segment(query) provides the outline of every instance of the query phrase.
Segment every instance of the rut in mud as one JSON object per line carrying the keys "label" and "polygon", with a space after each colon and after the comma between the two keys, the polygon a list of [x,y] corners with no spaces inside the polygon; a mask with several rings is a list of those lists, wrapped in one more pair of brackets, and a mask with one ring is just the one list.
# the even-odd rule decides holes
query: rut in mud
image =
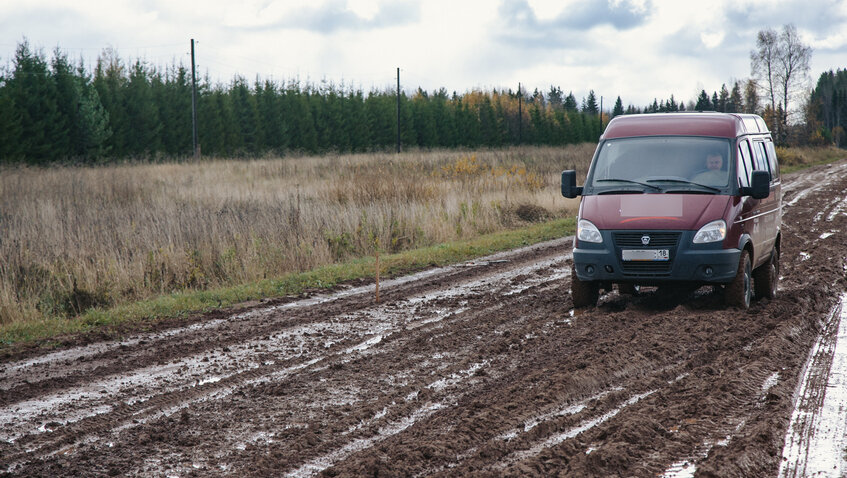
{"label": "rut in mud", "polygon": [[649,290],[637,297],[606,293],[597,307],[574,314],[569,294],[570,240],[565,238],[461,265],[435,270],[383,284],[380,304],[373,303],[372,287],[364,284],[330,295],[272,301],[235,312],[210,314],[182,327],[129,334],[123,339],[71,345],[56,351],[3,358],[0,383],[0,475],[25,476],[168,475],[333,476],[530,475],[599,476],[739,476],[777,476],[795,392],[809,352],[822,332],[832,333],[831,310],[845,289],[847,163],[784,176],[784,215],[781,288],[776,300],[755,302],[748,312],[724,308],[720,294],[706,287],[685,298]]}

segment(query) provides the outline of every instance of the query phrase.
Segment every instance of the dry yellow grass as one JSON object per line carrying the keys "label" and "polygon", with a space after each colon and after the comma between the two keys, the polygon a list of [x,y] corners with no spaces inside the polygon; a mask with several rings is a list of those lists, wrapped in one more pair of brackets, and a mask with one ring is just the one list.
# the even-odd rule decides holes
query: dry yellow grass
{"label": "dry yellow grass", "polygon": [[23,167],[0,169],[0,324],[32,320],[47,316],[73,316],[93,306],[111,305],[180,290],[239,284],[373,253],[377,243],[382,251],[395,252],[514,227],[529,222],[575,214],[576,200],[562,199],[558,188],[561,169],[576,168],[584,176],[594,145],[588,144],[563,148],[529,147],[490,151],[463,152],[449,151],[239,160],[207,160],[197,163],[40,169]]}
{"label": "dry yellow grass", "polygon": [[785,172],[794,171],[806,167],[819,164],[823,164],[843,159],[845,155],[844,150],[833,146],[823,146],[812,147],[807,146],[803,147],[776,147],[777,155],[780,161],[781,169]]}

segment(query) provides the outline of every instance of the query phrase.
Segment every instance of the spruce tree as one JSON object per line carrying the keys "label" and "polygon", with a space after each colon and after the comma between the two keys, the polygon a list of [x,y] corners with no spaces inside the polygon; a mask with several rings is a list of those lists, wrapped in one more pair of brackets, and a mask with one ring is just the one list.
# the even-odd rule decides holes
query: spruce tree
{"label": "spruce tree", "polygon": [[66,123],[63,119],[57,105],[57,92],[54,80],[49,73],[43,54],[38,52],[32,52],[26,39],[22,43],[18,44],[13,62],[14,68],[11,77],[7,79],[5,88],[11,101],[7,104],[15,108],[10,118],[19,120],[21,131],[19,136],[22,156],[29,162],[42,163],[55,160],[66,155],[66,151],[58,149],[67,144],[67,136]]}
{"label": "spruce tree", "polygon": [[730,99],[730,94],[725,84],[722,84],[718,98],[717,106],[715,104],[715,110],[727,113]]}
{"label": "spruce tree", "polygon": [[387,92],[380,92],[372,89],[365,100],[365,113],[367,118],[368,136],[373,139],[371,144],[373,148],[388,150],[396,141],[396,121],[395,98]]}
{"label": "spruce tree", "polygon": [[564,101],[564,96],[563,92],[560,87],[551,85],[550,90],[547,95],[547,100],[549,105],[554,109],[562,109]]}
{"label": "spruce tree", "polygon": [[455,115],[452,110],[448,105],[448,95],[446,89],[441,88],[432,96],[434,120],[439,141],[439,146],[448,148],[455,147],[457,143],[456,132],[456,124]]}
{"label": "spruce tree", "polygon": [[568,96],[565,99],[563,105],[564,109],[568,111],[576,111],[578,106],[576,99],[572,92],[569,92]]}
{"label": "spruce tree", "polygon": [[743,111],[746,113],[761,114],[761,99],[759,93],[759,89],[756,83],[753,79],[748,79],[745,84],[744,89],[744,107]]}
{"label": "spruce tree", "polygon": [[402,145],[408,146],[415,144],[417,140],[413,112],[411,106],[411,102],[403,90],[400,96],[400,115],[401,139]]}
{"label": "spruce tree", "polygon": [[612,113],[612,117],[615,117],[624,114],[624,110],[620,96],[618,96],[614,105]]}
{"label": "spruce tree", "polygon": [[412,99],[411,105],[413,113],[414,123],[416,130],[418,147],[431,148],[437,146],[438,140],[434,116],[431,110],[431,103],[427,93],[419,87]]}
{"label": "spruce tree", "polygon": [[124,157],[128,155],[127,143],[131,128],[126,106],[126,88],[127,80],[122,60],[118,57],[117,52],[111,49],[105,49],[98,58],[93,81],[93,85],[102,104],[108,115],[109,127],[112,133],[108,138],[105,147],[114,155],[118,157]]}
{"label": "spruce tree", "polygon": [[294,92],[291,101],[292,132],[291,136],[292,144],[297,141],[297,149],[309,153],[316,153],[319,151],[318,130],[316,119],[313,115],[310,103],[310,94],[308,89],[300,90],[298,85],[290,90]]}
{"label": "spruce tree", "polygon": [[599,109],[594,91],[590,90],[587,98],[583,100],[583,104],[582,111],[589,114],[594,115],[598,113]]}
{"label": "spruce tree", "polygon": [[351,152],[365,152],[372,148],[372,140],[368,126],[368,118],[365,106],[364,93],[359,89],[351,90],[347,93],[344,111],[344,115],[347,120],[348,133],[350,140]]}
{"label": "spruce tree", "polygon": [[237,140],[232,146],[235,151],[251,154],[258,154],[260,147],[260,143],[262,136],[255,97],[243,77],[236,76],[231,83],[229,94],[236,127]]}
{"label": "spruce tree", "polygon": [[154,98],[147,67],[140,60],[136,60],[130,71],[129,80],[126,84],[125,101],[125,109],[130,128],[127,134],[126,141],[127,153],[134,155],[147,155],[161,152],[161,138],[160,134],[162,126],[159,116],[159,111]]}
{"label": "spruce tree", "polygon": [[60,157],[79,157],[84,153],[79,145],[74,143],[82,136],[79,114],[79,110],[82,99],[82,89],[81,80],[76,76],[73,68],[68,61],[67,55],[56,47],[53,54],[52,67],[52,75],[56,90],[56,100],[58,116],[57,121],[61,134],[53,139],[53,146]]}
{"label": "spruce tree", "polygon": [[[8,94],[8,88],[0,88],[0,163],[9,163],[16,162],[22,159],[23,151],[21,147],[22,140],[21,136],[22,130],[20,113],[15,106],[14,101]],[[0,84],[5,83],[5,78],[0,78]]]}
{"label": "spruce tree", "polygon": [[150,82],[155,102],[158,108],[158,116],[161,120],[162,126],[160,131],[162,147],[165,152],[170,155],[191,155],[193,143],[191,98],[192,92],[188,70],[182,65],[172,65],[163,75],[157,72],[152,74]]}
{"label": "spruce tree", "polygon": [[96,89],[90,83],[83,83],[79,107],[79,138],[77,138],[78,152],[88,160],[99,160],[108,152],[107,142],[112,134],[109,124],[109,116],[102,104]]}
{"label": "spruce tree", "polygon": [[743,111],[743,99],[740,85],[737,80],[734,84],[728,99],[726,107],[726,111],[730,113],[738,113]]}
{"label": "spruce tree", "polygon": [[694,109],[697,111],[708,111],[713,109],[712,104],[705,90],[701,90],[701,92],[698,97]]}
{"label": "spruce tree", "polygon": [[667,103],[667,105],[668,111],[673,112],[679,111],[679,105],[676,101],[673,94],[672,93]]}

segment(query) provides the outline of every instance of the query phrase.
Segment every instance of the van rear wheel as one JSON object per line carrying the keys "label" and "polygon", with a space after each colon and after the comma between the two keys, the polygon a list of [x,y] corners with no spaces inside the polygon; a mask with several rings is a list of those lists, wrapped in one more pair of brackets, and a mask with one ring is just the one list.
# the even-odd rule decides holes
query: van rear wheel
{"label": "van rear wheel", "polygon": [[572,266],[571,273],[571,288],[572,300],[575,308],[579,308],[591,306],[595,306],[599,298],[599,283],[588,281],[583,281],[579,279],[574,268]]}
{"label": "van rear wheel", "polygon": [[770,260],[765,264],[758,268],[753,273],[756,298],[765,298],[772,299],[776,296],[779,276],[779,249],[774,247]]}
{"label": "van rear wheel", "polygon": [[748,250],[743,250],[739,262],[738,270],[736,276],[726,289],[725,301],[727,305],[734,306],[744,309],[749,308],[752,300],[753,293],[751,264]]}

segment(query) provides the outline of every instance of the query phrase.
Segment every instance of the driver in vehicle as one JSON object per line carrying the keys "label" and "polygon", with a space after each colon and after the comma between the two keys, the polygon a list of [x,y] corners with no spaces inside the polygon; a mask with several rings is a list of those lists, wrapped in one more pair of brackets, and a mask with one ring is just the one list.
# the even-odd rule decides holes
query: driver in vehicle
{"label": "driver in vehicle", "polygon": [[727,184],[728,172],[723,169],[724,160],[720,153],[713,152],[707,154],[705,161],[706,169],[701,171],[692,178],[692,181],[696,183],[712,186],[724,186]]}

